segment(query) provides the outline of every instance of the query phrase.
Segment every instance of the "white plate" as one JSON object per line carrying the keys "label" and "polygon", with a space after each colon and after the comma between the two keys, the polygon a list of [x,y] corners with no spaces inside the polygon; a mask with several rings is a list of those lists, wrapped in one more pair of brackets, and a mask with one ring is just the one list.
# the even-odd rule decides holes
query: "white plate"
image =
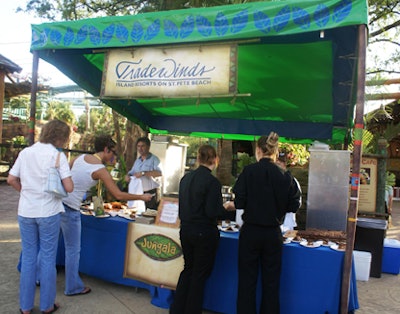
{"label": "white plate", "polygon": [[314,242],[310,243],[305,241],[301,242],[300,241],[300,245],[304,246],[302,247],[312,248],[316,248],[322,245],[321,244],[320,242]]}
{"label": "white plate", "polygon": [[108,214],[112,217],[114,217],[118,215],[118,212],[113,210],[110,210],[106,212]]}
{"label": "white plate", "polygon": [[336,243],[332,241],[328,241],[328,243],[327,244],[323,243],[321,244],[324,246],[329,247],[333,245],[336,245]]}
{"label": "white plate", "polygon": [[81,208],[88,210],[93,210],[94,209],[93,204],[94,203],[89,203],[91,204],[82,205]]}
{"label": "white plate", "polygon": [[111,216],[108,214],[104,214],[102,215],[94,215],[95,218],[106,218]]}
{"label": "white plate", "polygon": [[300,243],[306,241],[305,239],[298,240],[292,239],[291,242],[296,243]]}
{"label": "white plate", "polygon": [[337,251],[341,251],[342,252],[346,250],[344,249],[339,249],[339,245],[338,244],[334,244],[330,246],[330,248]]}
{"label": "white plate", "polygon": [[118,216],[126,219],[134,221],[135,220],[135,216],[134,218],[130,217],[130,214],[126,213],[118,213]]}
{"label": "white plate", "polygon": [[224,232],[230,233],[234,233],[239,232],[239,229],[235,227],[227,227],[225,228],[221,227],[221,230]]}
{"label": "white plate", "polygon": [[80,210],[81,214],[91,216],[93,216],[93,212],[88,210]]}

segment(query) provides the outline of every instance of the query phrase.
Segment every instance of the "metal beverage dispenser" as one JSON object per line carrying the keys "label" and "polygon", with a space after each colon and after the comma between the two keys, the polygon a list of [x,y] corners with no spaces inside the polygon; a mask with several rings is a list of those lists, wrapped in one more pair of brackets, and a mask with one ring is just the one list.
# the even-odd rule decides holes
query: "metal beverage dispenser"
{"label": "metal beverage dispenser", "polygon": [[310,150],[309,174],[307,204],[307,210],[306,229],[313,228],[323,230],[329,230],[346,231],[349,193],[350,159],[350,151],[334,150]]}

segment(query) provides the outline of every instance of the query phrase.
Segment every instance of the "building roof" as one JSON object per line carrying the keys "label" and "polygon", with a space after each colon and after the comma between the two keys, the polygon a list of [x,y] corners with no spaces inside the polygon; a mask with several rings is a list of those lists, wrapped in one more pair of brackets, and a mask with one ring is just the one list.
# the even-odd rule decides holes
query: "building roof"
{"label": "building roof", "polygon": [[7,73],[11,73],[18,72],[18,73],[22,71],[22,68],[15,63],[13,62],[9,59],[0,54],[0,71],[3,71]]}

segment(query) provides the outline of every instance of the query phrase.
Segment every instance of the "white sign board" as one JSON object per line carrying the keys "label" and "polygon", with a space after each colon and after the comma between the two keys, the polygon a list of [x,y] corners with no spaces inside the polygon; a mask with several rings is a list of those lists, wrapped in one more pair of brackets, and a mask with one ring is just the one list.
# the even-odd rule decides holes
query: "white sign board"
{"label": "white sign board", "polygon": [[160,98],[227,95],[236,93],[237,66],[237,50],[235,45],[216,45],[214,46],[198,46],[166,48],[156,47],[127,50],[111,50],[106,53],[101,92],[101,97],[141,98],[156,97]]}

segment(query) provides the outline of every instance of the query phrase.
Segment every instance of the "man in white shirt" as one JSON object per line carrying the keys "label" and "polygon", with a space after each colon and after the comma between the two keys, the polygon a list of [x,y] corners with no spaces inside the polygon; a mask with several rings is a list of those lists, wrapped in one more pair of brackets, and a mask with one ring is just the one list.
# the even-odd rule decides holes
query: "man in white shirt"
{"label": "man in white shirt", "polygon": [[131,178],[129,177],[133,176],[140,179],[142,183],[143,191],[145,193],[153,194],[154,195],[150,201],[146,203],[146,208],[157,209],[158,207],[160,197],[160,193],[159,189],[160,185],[155,178],[161,177],[162,173],[160,161],[158,157],[150,152],[150,140],[146,137],[142,137],[137,140],[136,146],[138,154],[140,155],[136,160],[132,168],[128,173],[125,178],[126,181],[129,182]]}

